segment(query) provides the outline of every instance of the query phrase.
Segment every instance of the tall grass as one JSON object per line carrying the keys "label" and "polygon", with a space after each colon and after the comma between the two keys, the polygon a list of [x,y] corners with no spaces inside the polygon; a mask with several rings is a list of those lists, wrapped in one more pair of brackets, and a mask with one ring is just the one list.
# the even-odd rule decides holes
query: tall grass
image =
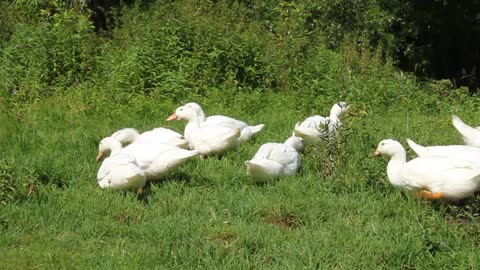
{"label": "tall grass", "polygon": [[[243,162],[252,157],[262,142],[282,141],[289,136],[294,123],[311,112],[299,107],[294,94],[242,94],[224,97],[229,101],[221,104],[221,95],[200,100],[208,114],[225,114],[254,123],[265,123],[266,127],[254,140],[228,153],[221,159],[192,160],[165,181],[154,185],[146,200],[138,200],[135,194],[104,191],[98,188],[95,177],[98,166],[94,161],[98,140],[120,127],[133,126],[143,130],[163,125],[181,131],[184,124],[180,122],[167,123],[163,120],[172,112],[177,104],[140,95],[131,97],[128,104],[103,102],[103,110],[85,109],[85,98],[83,93],[51,98],[30,105],[18,119],[11,115],[3,115],[0,142],[2,183],[8,183],[8,190],[1,186],[11,197],[4,199],[0,219],[2,253],[0,266],[11,269],[39,268],[115,268],[162,267],[189,268],[193,267],[268,268],[324,267],[331,268],[422,267],[475,267],[478,263],[477,199],[470,199],[465,206],[448,208],[406,196],[389,184],[385,174],[386,160],[366,158],[381,138],[392,137],[402,140],[407,136],[426,144],[461,143],[450,122],[450,113],[458,113],[471,123],[477,115],[469,108],[465,113],[461,104],[450,104],[452,109],[431,114],[405,104],[429,104],[414,97],[390,106],[389,110],[376,110],[348,118],[343,131],[348,137],[331,154],[336,155],[335,173],[330,175],[324,167],[331,159],[322,152],[330,150],[325,143],[307,152],[302,158],[303,165],[300,174],[258,186],[247,175]],[[318,107],[317,113],[327,114],[329,107]],[[115,113],[103,114],[109,107]]]}

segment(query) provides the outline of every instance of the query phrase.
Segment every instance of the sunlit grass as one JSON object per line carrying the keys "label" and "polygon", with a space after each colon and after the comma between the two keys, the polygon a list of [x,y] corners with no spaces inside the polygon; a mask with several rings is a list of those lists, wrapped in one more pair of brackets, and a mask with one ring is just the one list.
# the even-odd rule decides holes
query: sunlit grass
{"label": "sunlit grass", "polygon": [[[290,135],[292,126],[307,114],[295,104],[290,103],[288,95],[272,94],[265,97],[263,103],[245,108],[248,97],[226,106],[207,100],[203,101],[207,114],[224,114],[248,121],[253,124],[264,123],[266,127],[255,139],[226,154],[223,158],[211,157],[205,160],[193,159],[165,181],[153,185],[149,194],[143,201],[134,194],[101,190],[94,179],[99,165],[94,162],[98,140],[121,127],[130,126],[145,130],[159,126],[166,126],[182,132],[183,122],[166,123],[164,119],[174,110],[175,104],[141,97],[142,109],[117,104],[121,109],[107,117],[97,112],[78,113],[78,100],[49,100],[37,104],[24,111],[20,121],[11,115],[1,116],[0,156],[14,166],[9,171],[15,180],[13,199],[0,207],[0,264],[4,269],[101,268],[282,268],[439,268],[475,268],[478,263],[478,199],[471,199],[463,206],[446,209],[439,204],[422,201],[397,191],[389,184],[385,174],[386,160],[367,158],[380,139],[389,137],[399,139],[403,144],[406,136],[424,144],[460,143],[461,139],[450,124],[450,113],[460,113],[457,108],[433,115],[417,110],[392,105],[391,110],[380,113],[374,110],[367,115],[360,114],[346,118],[345,137],[339,143],[346,149],[337,160],[337,168],[333,175],[325,175],[320,163],[331,161],[321,159],[325,144],[310,150],[303,156],[303,167],[298,175],[256,186],[246,173],[244,161],[251,158],[262,143],[282,141]],[[319,108],[318,113],[326,114],[329,108]]]}

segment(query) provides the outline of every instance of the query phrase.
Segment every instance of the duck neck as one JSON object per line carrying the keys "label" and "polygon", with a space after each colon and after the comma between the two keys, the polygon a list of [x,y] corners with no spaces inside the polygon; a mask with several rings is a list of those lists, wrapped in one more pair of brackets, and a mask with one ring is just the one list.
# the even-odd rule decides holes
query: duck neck
{"label": "duck neck", "polygon": [[401,186],[401,182],[400,171],[402,167],[406,162],[406,153],[404,149],[402,149],[402,150],[393,155],[390,160],[387,167],[387,175],[392,185],[397,186]]}
{"label": "duck neck", "polygon": [[200,110],[198,113],[197,117],[196,117],[199,121],[200,122],[204,122],[206,119],[205,112],[204,114],[203,110]]}
{"label": "duck neck", "polygon": [[328,126],[328,130],[330,133],[334,133],[337,130],[339,122],[337,117],[335,115],[334,117],[329,119]]}
{"label": "duck neck", "polygon": [[329,117],[330,123],[335,124],[335,125],[339,122],[341,117],[343,113],[341,108],[337,106],[335,106],[331,109]]}
{"label": "duck neck", "polygon": [[128,143],[126,144],[132,143],[139,137],[139,133],[137,131],[129,130],[121,140],[118,141],[123,144]]}
{"label": "duck neck", "polygon": [[329,119],[330,123],[335,123],[335,125],[338,121],[338,116],[337,114],[332,112],[331,114],[330,112]]}
{"label": "duck neck", "polygon": [[185,139],[189,140],[189,139],[191,135],[194,130],[200,127],[200,123],[203,122],[201,117],[198,117],[198,116],[191,119],[190,119],[185,127],[184,134]]}
{"label": "duck neck", "polygon": [[336,129],[338,125],[340,120],[340,116],[341,112],[336,108],[334,106],[330,112],[329,118],[328,125],[329,132],[334,132]]}

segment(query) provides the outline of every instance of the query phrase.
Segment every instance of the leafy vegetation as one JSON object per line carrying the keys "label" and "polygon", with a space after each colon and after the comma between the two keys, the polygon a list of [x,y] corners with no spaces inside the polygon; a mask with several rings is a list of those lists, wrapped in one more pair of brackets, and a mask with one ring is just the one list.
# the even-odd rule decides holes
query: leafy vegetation
{"label": "leafy vegetation", "polygon": [[[423,144],[451,144],[462,142],[450,123],[450,114],[458,114],[469,123],[478,124],[480,100],[465,88],[457,88],[448,80],[422,80],[398,70],[388,52],[394,44],[386,30],[390,15],[384,12],[373,21],[375,2],[326,1],[323,5],[297,1],[163,1],[116,7],[115,28],[107,33],[94,33],[88,10],[79,8],[61,9],[62,1],[53,1],[59,6],[52,12],[39,12],[49,7],[22,1],[13,6],[2,3],[0,27],[0,216],[0,269],[44,268],[326,268],[478,268],[480,246],[478,225],[479,199],[475,197],[459,204],[448,206],[419,200],[394,189],[388,182],[385,172],[386,160],[366,158],[381,139],[392,137],[400,140],[409,137]],[[167,123],[163,120],[178,106],[189,101],[200,102],[208,115],[222,114],[266,126],[253,141],[240,146],[220,159],[192,160],[165,181],[153,185],[149,194],[142,201],[134,194],[100,190],[94,180],[99,165],[94,162],[99,140],[121,127],[135,127],[144,131],[161,125],[182,132],[184,122]],[[337,141],[310,148],[303,156],[301,173],[257,186],[246,174],[244,161],[251,158],[262,143],[286,140],[295,123],[312,114],[327,115],[332,103],[343,99],[353,105],[353,114],[345,119],[342,134]],[[358,36],[354,34],[358,28],[365,29]],[[357,42],[362,37],[372,42]]]}

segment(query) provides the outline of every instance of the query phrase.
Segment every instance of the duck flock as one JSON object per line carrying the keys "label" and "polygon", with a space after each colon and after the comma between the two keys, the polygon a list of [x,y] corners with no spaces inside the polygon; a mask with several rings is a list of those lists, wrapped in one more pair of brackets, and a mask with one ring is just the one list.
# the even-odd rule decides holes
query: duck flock
{"label": "duck flock", "polygon": [[[117,131],[100,141],[97,161],[103,161],[96,175],[100,188],[120,190],[136,189],[141,192],[148,183],[162,179],[184,164],[189,159],[198,155],[202,159],[211,155],[220,155],[247,141],[264,128],[264,124],[249,126],[244,122],[227,116],[217,115],[207,117],[199,104],[191,102],[177,108],[166,121],[183,120],[187,122],[183,135],[167,128],[157,128],[141,133],[133,128],[125,128]],[[302,122],[295,125],[292,135],[283,143],[266,143],[262,145],[252,159],[245,162],[247,172],[255,181],[260,182],[283,176],[296,174],[301,164],[300,153],[303,153],[305,145],[316,143],[322,139],[335,135],[340,125],[340,120],[350,107],[344,102],[339,102],[334,104],[328,117],[316,116],[309,117]]]}
{"label": "duck flock", "polygon": [[[167,128],[157,128],[141,133],[133,128],[124,128],[101,140],[97,160],[102,162],[97,174],[98,183],[101,188],[119,190],[138,190],[141,194],[150,182],[163,179],[193,157],[198,156],[202,159],[211,155],[220,155],[247,141],[264,128],[263,124],[251,126],[242,121],[227,116],[217,115],[207,117],[199,104],[191,102],[177,108],[167,121],[183,120],[187,122],[183,135]],[[441,199],[446,201],[463,199],[471,196],[480,189],[480,128],[469,127],[456,116],[452,116],[453,125],[463,137],[465,145],[422,146],[407,138],[408,146],[419,156],[407,162],[405,148],[398,141],[391,139],[381,140],[373,156],[385,155],[391,158],[387,166],[387,176],[393,186],[415,193],[418,197],[434,200]],[[343,101],[334,104],[328,117],[317,115],[309,117],[295,125],[291,136],[283,143],[266,143],[262,145],[252,159],[245,162],[247,172],[256,182],[263,182],[271,179],[295,174],[301,166],[301,155],[305,147],[335,137],[341,125],[341,120],[351,107]]]}

